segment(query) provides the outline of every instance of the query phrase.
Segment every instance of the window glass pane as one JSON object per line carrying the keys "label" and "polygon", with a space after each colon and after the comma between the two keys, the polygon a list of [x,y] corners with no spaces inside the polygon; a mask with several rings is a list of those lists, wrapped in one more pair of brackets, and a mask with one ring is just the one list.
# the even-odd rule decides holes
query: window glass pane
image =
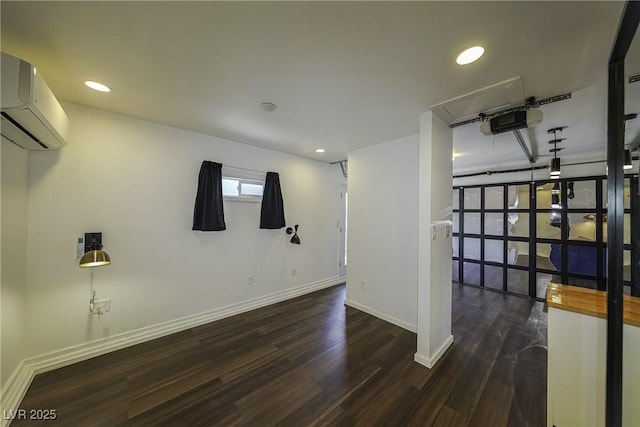
{"label": "window glass pane", "polygon": [[536,209],[551,209],[551,200],[552,190],[554,183],[547,183],[542,185],[537,186],[536,191]]}
{"label": "window glass pane", "polygon": [[457,282],[459,282],[459,261],[455,260],[452,263],[452,281]]}
{"label": "window glass pane", "polygon": [[503,213],[485,213],[485,222],[484,235],[495,235],[502,236],[504,231],[503,230]]}
{"label": "window glass pane", "polygon": [[480,225],[481,213],[464,213],[464,234],[480,234]]}
{"label": "window glass pane", "polygon": [[550,213],[540,213],[536,214],[537,238],[557,239],[561,239],[561,230],[560,226],[561,222],[561,217],[560,213],[556,212]]}
{"label": "window glass pane", "polygon": [[504,258],[503,249],[504,245],[503,241],[499,240],[492,240],[486,239],[484,242],[485,246],[485,250],[484,259],[486,261],[498,262],[502,263]]}
{"label": "window glass pane", "polygon": [[578,278],[572,277],[568,277],[568,284],[571,285],[576,286],[593,289],[597,289],[597,280]]}
{"label": "window glass pane", "polygon": [[508,263],[513,265],[514,264],[525,266],[529,266],[528,257],[528,248],[529,242],[508,241]]}
{"label": "window glass pane", "polygon": [[529,209],[530,203],[529,185],[518,185],[516,186],[509,186],[508,197],[509,209]]}
{"label": "window glass pane", "polygon": [[453,190],[452,199],[452,209],[456,210],[459,209],[459,188],[458,190],[457,188]]}
{"label": "window glass pane", "polygon": [[480,264],[465,262],[463,264],[464,283],[480,285]]}
{"label": "window glass pane", "polygon": [[508,214],[508,236],[525,237],[529,237],[529,213],[516,213],[512,212]]}
{"label": "window glass pane", "polygon": [[567,181],[567,204],[569,208],[596,208],[596,182],[591,180],[589,181]]}
{"label": "window glass pane", "polygon": [[597,275],[597,248],[594,246],[568,245],[568,273],[591,275]]}
{"label": "window glass pane", "polygon": [[495,187],[485,187],[485,209],[504,209],[504,186],[497,186]]}
{"label": "window glass pane", "polygon": [[528,295],[529,291],[529,272],[525,270],[520,270],[509,268],[507,276],[507,290],[511,292],[524,295]]}
{"label": "window glass pane", "polygon": [[480,192],[481,194],[480,188],[464,188],[464,209],[480,209],[481,206],[480,201]]}
{"label": "window glass pane", "polygon": [[452,249],[453,253],[451,254],[455,257],[459,257],[459,238],[455,236],[453,237],[452,238]]}
{"label": "window glass pane", "polygon": [[626,281],[631,281],[631,251],[627,250],[625,250],[623,254],[623,280]]}
{"label": "window glass pane", "polygon": [[464,257],[468,259],[480,260],[480,239],[474,238],[464,238]]}
{"label": "window glass pane", "polygon": [[538,243],[536,246],[536,268],[540,269],[556,271],[560,271],[562,264],[561,244],[559,243],[550,244]]}
{"label": "window glass pane", "polygon": [[631,226],[631,214],[624,214],[623,236],[623,243],[626,244],[631,244],[630,232]]}
{"label": "window glass pane", "polygon": [[[623,244],[630,244],[630,240],[631,216],[630,214],[624,214],[623,229]],[[607,240],[607,222],[603,222],[602,226],[603,232],[603,239],[605,243]]]}
{"label": "window glass pane", "polygon": [[230,179],[226,178],[222,178],[222,187],[223,195],[226,196],[238,196],[239,194],[239,181],[237,180]]}
{"label": "window glass pane", "polygon": [[503,267],[490,266],[486,265],[484,268],[484,283],[485,287],[494,289],[503,290]]}
{"label": "window glass pane", "polygon": [[595,215],[591,213],[568,213],[569,231],[569,240],[590,241],[596,241],[596,226]]}
{"label": "window glass pane", "polygon": [[[630,179],[625,177],[624,182],[624,209],[630,209]],[[603,208],[606,208],[608,205],[607,201],[608,199],[608,190],[607,181],[605,178],[603,181],[603,204],[604,204]]]}
{"label": "window glass pane", "polygon": [[241,182],[240,189],[242,190],[240,191],[242,195],[261,196],[262,196],[263,192],[263,185],[261,184],[255,184],[251,183]]}
{"label": "window glass pane", "polygon": [[459,223],[460,219],[459,217],[459,213],[455,212],[452,215],[452,227],[453,233],[458,233],[459,231]]}
{"label": "window glass pane", "polygon": [[556,282],[555,276],[547,273],[536,273],[536,294],[537,298],[546,299],[546,293],[547,285],[551,282]]}

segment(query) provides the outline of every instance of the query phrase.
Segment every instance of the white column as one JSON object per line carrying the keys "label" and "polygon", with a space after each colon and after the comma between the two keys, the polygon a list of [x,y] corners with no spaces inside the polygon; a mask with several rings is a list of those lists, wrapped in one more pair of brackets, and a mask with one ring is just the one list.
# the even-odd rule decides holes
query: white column
{"label": "white column", "polygon": [[452,249],[451,228],[440,221],[451,221],[452,206],[452,130],[441,120],[430,111],[420,115],[419,162],[418,250],[418,282],[417,351],[414,357],[415,361],[431,369],[452,343],[451,326]]}

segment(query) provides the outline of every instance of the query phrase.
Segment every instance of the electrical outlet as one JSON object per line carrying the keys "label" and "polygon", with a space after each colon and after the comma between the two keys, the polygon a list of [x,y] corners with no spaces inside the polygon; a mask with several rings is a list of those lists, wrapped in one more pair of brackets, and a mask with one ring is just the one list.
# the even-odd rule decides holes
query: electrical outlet
{"label": "electrical outlet", "polygon": [[445,224],[445,237],[447,237],[447,238],[451,236],[451,225],[447,224],[446,226]]}
{"label": "electrical outlet", "polygon": [[111,301],[111,299],[103,299],[99,300],[95,300],[94,303],[94,312],[101,315],[110,311]]}
{"label": "electrical outlet", "polygon": [[248,276],[248,285],[252,285],[254,282],[254,276],[255,275],[251,274],[249,275]]}
{"label": "electrical outlet", "polygon": [[297,272],[297,269],[296,268],[292,268],[291,270],[291,274],[292,276],[296,276]]}
{"label": "electrical outlet", "polygon": [[360,280],[360,285],[361,289],[365,289],[365,287],[366,281],[363,279]]}

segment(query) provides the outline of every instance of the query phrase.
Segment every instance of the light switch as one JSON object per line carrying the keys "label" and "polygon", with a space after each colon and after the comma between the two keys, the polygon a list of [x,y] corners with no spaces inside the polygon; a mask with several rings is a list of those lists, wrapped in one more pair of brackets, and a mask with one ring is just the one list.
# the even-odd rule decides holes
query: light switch
{"label": "light switch", "polygon": [[77,259],[80,259],[84,254],[85,253],[84,248],[84,237],[78,237],[77,240],[77,244],[76,255]]}

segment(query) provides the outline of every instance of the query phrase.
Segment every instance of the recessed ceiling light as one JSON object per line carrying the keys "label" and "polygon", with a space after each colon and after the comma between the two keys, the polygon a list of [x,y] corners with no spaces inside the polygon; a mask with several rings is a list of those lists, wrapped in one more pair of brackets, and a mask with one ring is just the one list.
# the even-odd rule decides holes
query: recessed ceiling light
{"label": "recessed ceiling light", "polygon": [[263,110],[268,112],[272,112],[276,110],[277,109],[277,105],[273,103],[269,102],[264,102],[260,104]]}
{"label": "recessed ceiling light", "polygon": [[103,84],[93,81],[85,81],[85,85],[90,88],[94,90],[107,93],[107,92],[111,92],[111,88]]}
{"label": "recessed ceiling light", "polygon": [[465,50],[456,57],[456,63],[460,65],[464,65],[469,64],[477,60],[482,56],[484,52],[484,48],[480,46],[476,46]]}
{"label": "recessed ceiling light", "polygon": [[316,151],[314,152],[319,153],[324,153],[326,150],[323,148],[318,148],[314,150]]}

